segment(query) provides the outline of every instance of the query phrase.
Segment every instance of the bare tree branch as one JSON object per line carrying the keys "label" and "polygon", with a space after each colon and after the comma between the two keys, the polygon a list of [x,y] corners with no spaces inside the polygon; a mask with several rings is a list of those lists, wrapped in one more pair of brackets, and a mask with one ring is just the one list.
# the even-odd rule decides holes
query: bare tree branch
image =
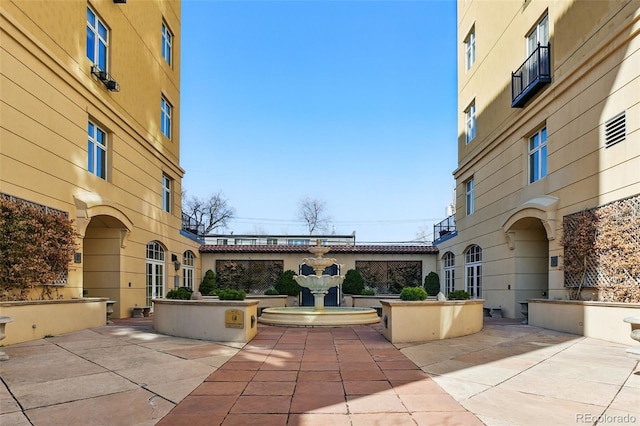
{"label": "bare tree branch", "polygon": [[235,209],[228,205],[228,200],[220,192],[210,195],[208,199],[203,199],[196,196],[186,197],[186,192],[183,201],[184,205],[183,208],[184,212],[192,217],[198,226],[202,225],[205,234],[209,234],[212,231],[218,228],[225,228],[229,220],[233,218],[235,214]]}
{"label": "bare tree branch", "polygon": [[308,229],[310,235],[313,235],[315,231],[326,231],[329,225],[330,217],[326,215],[326,203],[323,201],[307,197],[298,201],[298,218],[303,221],[304,221]]}

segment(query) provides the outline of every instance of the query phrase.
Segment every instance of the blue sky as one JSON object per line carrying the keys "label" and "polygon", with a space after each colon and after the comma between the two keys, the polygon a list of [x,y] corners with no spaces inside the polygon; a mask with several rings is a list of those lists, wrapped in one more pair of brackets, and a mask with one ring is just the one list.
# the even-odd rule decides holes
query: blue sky
{"label": "blue sky", "polygon": [[297,219],[299,199],[307,197],[324,201],[336,234],[350,234],[355,230],[357,242],[407,242],[415,239],[418,232],[445,218],[445,208],[451,201],[457,152],[456,95],[456,1],[355,1],[246,1],[182,0],[181,129],[181,165],[186,171],[182,184],[188,195],[203,197],[221,191],[236,210],[236,218],[224,232],[245,233],[304,234],[306,227]]}

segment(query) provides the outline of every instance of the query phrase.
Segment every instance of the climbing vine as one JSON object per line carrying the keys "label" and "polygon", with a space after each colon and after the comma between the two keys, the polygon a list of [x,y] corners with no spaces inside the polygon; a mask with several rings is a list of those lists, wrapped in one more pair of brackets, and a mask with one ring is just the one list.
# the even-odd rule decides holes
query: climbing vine
{"label": "climbing vine", "polygon": [[633,303],[640,303],[640,196],[636,196],[599,207],[579,212],[565,217],[563,221],[563,236],[565,285],[573,298],[578,298],[583,287],[597,287],[599,300]]}
{"label": "climbing vine", "polygon": [[41,298],[51,297],[51,287],[45,284],[65,283],[68,266],[76,249],[77,234],[70,220],[61,212],[3,195],[0,199],[0,300],[23,300],[29,297],[32,290],[40,285],[43,290]]}

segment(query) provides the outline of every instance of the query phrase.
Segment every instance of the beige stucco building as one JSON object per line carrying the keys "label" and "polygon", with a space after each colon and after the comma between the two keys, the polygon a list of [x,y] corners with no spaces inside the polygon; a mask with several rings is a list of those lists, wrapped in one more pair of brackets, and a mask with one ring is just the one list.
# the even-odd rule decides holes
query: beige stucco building
{"label": "beige stucco building", "polygon": [[[567,299],[564,280],[562,239],[563,218],[574,213],[638,195],[640,188],[640,2],[625,0],[588,1],[502,1],[458,0],[458,166],[454,173],[456,184],[455,230],[437,240],[443,288],[465,289],[490,305],[501,305],[508,317],[520,317],[519,300],[535,298]],[[589,289],[582,297],[590,297]]]}
{"label": "beige stucco building", "polygon": [[150,299],[177,285],[192,285],[199,280],[199,244],[181,233],[180,183],[184,172],[180,166],[180,45],[181,5],[179,0],[120,1],[110,0],[69,0],[65,1],[3,0],[0,4],[0,193],[63,211],[74,220],[80,235],[79,247],[65,284],[56,288],[61,297],[101,296],[116,300],[114,317],[129,317],[131,307],[149,305]]}

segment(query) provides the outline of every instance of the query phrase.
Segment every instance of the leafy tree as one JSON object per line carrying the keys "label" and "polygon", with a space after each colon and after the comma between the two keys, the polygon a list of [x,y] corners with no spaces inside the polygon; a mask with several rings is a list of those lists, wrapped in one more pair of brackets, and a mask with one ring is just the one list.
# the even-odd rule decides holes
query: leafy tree
{"label": "leafy tree", "polygon": [[317,231],[321,231],[325,232],[328,228],[329,222],[331,219],[326,213],[326,203],[323,201],[307,197],[298,201],[298,218],[305,223],[310,235],[312,235]]}
{"label": "leafy tree", "polygon": [[210,269],[206,271],[206,272],[202,282],[199,287],[199,291],[203,296],[212,294],[210,293],[216,289],[216,280],[214,272]]}
{"label": "leafy tree", "polygon": [[187,197],[185,192],[183,195],[183,212],[193,218],[198,229],[202,229],[204,234],[208,234],[212,231],[218,228],[225,228],[227,224],[235,215],[235,210],[228,204],[228,200],[219,192],[209,196],[209,198],[200,198],[196,196]]}
{"label": "leafy tree", "polygon": [[426,277],[425,275],[424,283],[424,287],[426,291],[429,296],[436,296],[440,291],[440,283],[438,274],[434,272],[430,272]]}
{"label": "leafy tree", "polygon": [[32,289],[39,285],[50,284],[65,276],[76,249],[78,235],[71,220],[61,214],[40,211],[35,207],[26,203],[2,198],[0,202],[0,283],[3,299],[26,299]]}
{"label": "leafy tree", "polygon": [[342,290],[344,294],[351,294],[360,295],[365,287],[364,283],[364,279],[358,270],[351,269],[346,272],[344,280],[342,286]]}
{"label": "leafy tree", "polygon": [[292,296],[297,296],[301,290],[301,286],[294,280],[295,272],[291,270],[287,270],[282,273],[278,279],[275,285],[275,289],[281,294]]}

